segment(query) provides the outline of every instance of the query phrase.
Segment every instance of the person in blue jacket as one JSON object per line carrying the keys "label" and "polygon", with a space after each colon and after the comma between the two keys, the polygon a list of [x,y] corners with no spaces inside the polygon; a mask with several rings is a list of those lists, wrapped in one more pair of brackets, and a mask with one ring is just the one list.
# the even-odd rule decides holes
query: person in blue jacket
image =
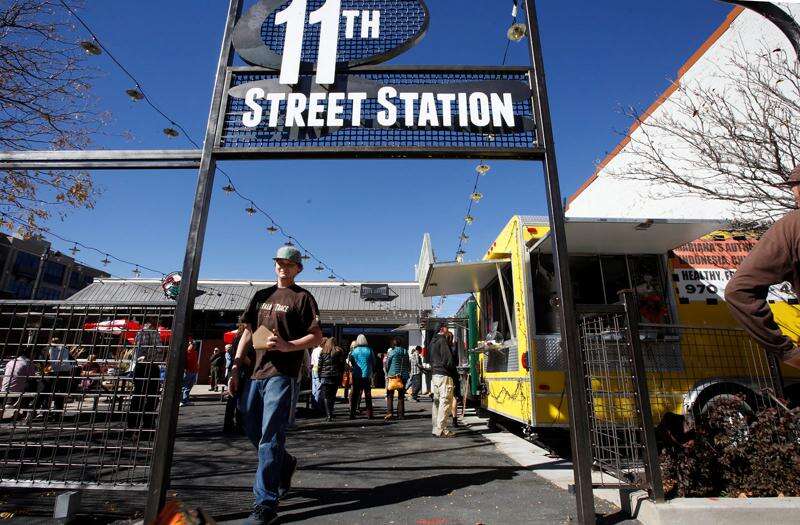
{"label": "person in blue jacket", "polygon": [[387,401],[387,413],[384,420],[390,420],[394,418],[393,408],[394,390],[390,389],[390,384],[391,378],[399,378],[403,386],[397,390],[398,397],[397,408],[397,418],[403,419],[405,414],[404,409],[404,405],[406,389],[410,375],[410,362],[408,354],[405,348],[399,346],[397,339],[392,338],[390,342],[390,349],[387,355],[386,375],[387,381],[386,397]]}
{"label": "person in blue jacket", "polygon": [[373,351],[368,345],[366,337],[361,333],[356,339],[356,347],[350,352],[349,360],[351,367],[353,383],[350,401],[350,419],[354,419],[356,415],[356,410],[360,402],[362,391],[364,394],[366,406],[367,418],[372,420],[373,414],[372,400],[371,393],[371,377],[373,369],[375,365],[375,357]]}

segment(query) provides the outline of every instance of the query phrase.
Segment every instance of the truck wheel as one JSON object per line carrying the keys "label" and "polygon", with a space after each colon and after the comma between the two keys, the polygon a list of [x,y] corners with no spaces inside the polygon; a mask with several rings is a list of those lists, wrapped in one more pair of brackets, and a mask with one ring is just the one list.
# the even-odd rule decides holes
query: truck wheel
{"label": "truck wheel", "polygon": [[787,406],[791,409],[795,408],[800,407],[800,383],[796,383],[789,385],[784,388],[784,397],[787,403]]}
{"label": "truck wheel", "polygon": [[751,416],[754,412],[754,408],[758,406],[758,397],[752,390],[740,384],[723,382],[710,385],[700,393],[691,409],[694,417],[694,421],[697,421],[698,417],[704,414],[717,403],[724,400],[735,399],[739,401],[739,410],[743,417]]}

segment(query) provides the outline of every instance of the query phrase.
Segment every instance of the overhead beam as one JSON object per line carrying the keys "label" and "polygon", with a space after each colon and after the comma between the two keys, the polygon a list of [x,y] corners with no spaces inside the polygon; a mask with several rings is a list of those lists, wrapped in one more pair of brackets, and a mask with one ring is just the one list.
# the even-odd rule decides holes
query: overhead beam
{"label": "overhead beam", "polygon": [[59,151],[17,151],[0,153],[0,170],[79,170],[102,169],[108,170],[123,169],[198,169],[200,164],[201,150],[61,150]]}

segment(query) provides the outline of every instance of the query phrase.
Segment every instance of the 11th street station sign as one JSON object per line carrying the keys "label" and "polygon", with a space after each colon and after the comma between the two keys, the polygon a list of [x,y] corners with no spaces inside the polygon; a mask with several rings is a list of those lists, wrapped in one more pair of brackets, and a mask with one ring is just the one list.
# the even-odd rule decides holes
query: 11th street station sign
{"label": "11th street station sign", "polygon": [[410,49],[423,38],[431,21],[424,0],[260,0],[244,14],[234,30],[233,44],[240,57],[252,67],[229,67],[224,110],[217,127],[215,154],[222,158],[271,157],[294,155],[322,156],[536,158],[542,154],[537,145],[529,68],[450,66],[442,67],[376,66]]}

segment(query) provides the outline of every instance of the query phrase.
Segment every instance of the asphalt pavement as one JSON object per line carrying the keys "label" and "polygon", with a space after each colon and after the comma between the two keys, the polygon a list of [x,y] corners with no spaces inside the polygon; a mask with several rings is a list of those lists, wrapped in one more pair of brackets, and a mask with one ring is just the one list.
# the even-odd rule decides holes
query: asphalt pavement
{"label": "asphalt pavement", "polygon": [[[286,448],[300,460],[292,489],[280,505],[281,523],[458,525],[536,523],[551,524],[569,523],[575,519],[574,497],[506,456],[487,438],[485,425],[458,428],[454,438],[436,438],[431,434],[430,401],[407,401],[406,420],[384,422],[385,400],[375,398],[375,420],[348,420],[344,405],[337,406],[337,419],[329,423],[300,408],[297,429],[289,433]],[[239,524],[249,514],[253,499],[252,484],[257,461],[255,448],[244,436],[226,436],[222,432],[224,405],[219,396],[195,387],[203,395],[181,410],[174,458],[170,496],[191,507],[200,507],[220,523]],[[84,494],[81,522],[108,523],[118,519],[140,516],[144,501],[142,493],[117,493],[92,491]],[[3,498],[0,508],[15,513],[8,523],[47,523],[55,493],[33,495],[23,492]],[[608,516],[605,523],[619,523],[614,506],[597,499],[597,511]]]}

